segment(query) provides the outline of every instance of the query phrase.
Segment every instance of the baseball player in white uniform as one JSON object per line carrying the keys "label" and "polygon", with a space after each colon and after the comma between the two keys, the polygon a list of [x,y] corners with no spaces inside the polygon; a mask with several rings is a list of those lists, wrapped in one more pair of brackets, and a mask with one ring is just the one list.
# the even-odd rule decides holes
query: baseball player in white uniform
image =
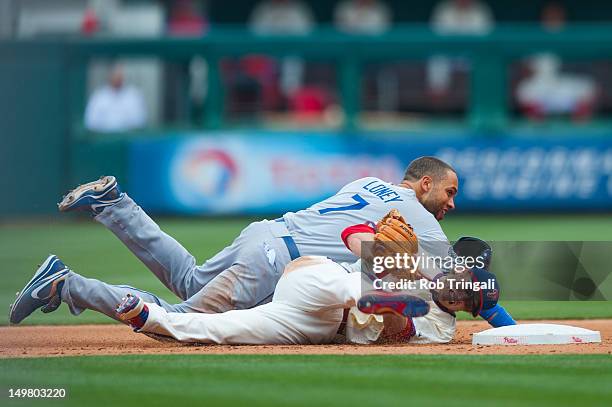
{"label": "baseball player in white uniform", "polygon": [[392,208],[396,208],[409,219],[424,249],[432,253],[446,254],[450,245],[438,222],[450,210],[454,209],[454,198],[458,189],[457,175],[449,165],[433,157],[421,157],[409,164],[403,181],[397,185],[372,177],[360,179],[345,186],[335,195],[304,210],[287,213],[278,219],[255,222],[246,227],[232,244],[201,265],[197,265],[193,256],[174,239],[162,231],[148,215],[125,193],[121,192],[114,177],[107,177],[81,186],[70,192],[58,205],[61,211],[84,210],[112,231],[154,274],[161,282],[181,299],[181,303],[171,304],[150,293],[132,287],[112,285],[93,279],[89,279],[67,268],[59,259],[49,257],[37,271],[33,279],[24,287],[11,307],[10,323],[18,323],[38,308],[51,313],[64,301],[75,316],[87,309],[92,309],[116,319],[115,306],[129,293],[137,293],[145,302],[154,303],[169,312],[196,312],[211,313],[250,308],[269,302],[286,265],[300,256],[317,255],[327,257],[336,262],[351,262],[357,259],[338,238],[338,233],[350,225],[372,223],[383,217]]}
{"label": "baseball player in white uniform", "polygon": [[[323,256],[303,256],[289,263],[277,285],[271,302],[246,310],[234,310],[218,314],[168,312],[157,304],[147,303],[134,296],[127,296],[118,307],[117,316],[128,323],[137,331],[168,337],[184,342],[227,344],[313,344],[330,343],[338,340],[338,334],[342,332],[349,343],[368,344],[388,340],[416,343],[447,343],[455,336],[455,311],[467,311],[476,316],[484,309],[496,307],[499,291],[494,275],[483,269],[475,268],[462,274],[445,274],[436,279],[446,283],[449,278],[487,282],[495,286],[479,291],[466,289],[450,295],[448,283],[443,290],[415,290],[405,294],[388,294],[377,291],[362,296],[362,287],[369,285],[368,273],[362,273],[360,261],[351,264],[334,262]],[[353,233],[360,241],[373,240],[374,230]],[[344,232],[351,233],[351,226]]]}

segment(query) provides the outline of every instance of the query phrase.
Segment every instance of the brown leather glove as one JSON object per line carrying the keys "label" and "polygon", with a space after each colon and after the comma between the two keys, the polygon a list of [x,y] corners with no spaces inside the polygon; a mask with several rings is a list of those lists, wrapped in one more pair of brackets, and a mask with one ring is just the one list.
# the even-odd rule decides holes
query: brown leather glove
{"label": "brown leather glove", "polygon": [[[418,252],[418,239],[411,226],[405,220],[398,210],[393,209],[377,223],[374,244],[374,253],[377,256],[394,257],[399,253],[402,257],[406,253],[412,260]],[[392,268],[387,270],[387,272],[400,278],[404,278],[414,280],[420,278],[420,274],[412,266],[407,269],[403,268]]]}

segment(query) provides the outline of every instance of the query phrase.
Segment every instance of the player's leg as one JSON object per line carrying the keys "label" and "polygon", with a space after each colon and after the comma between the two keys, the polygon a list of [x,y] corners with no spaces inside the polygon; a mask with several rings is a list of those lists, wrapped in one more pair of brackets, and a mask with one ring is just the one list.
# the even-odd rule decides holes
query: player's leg
{"label": "player's leg", "polygon": [[151,333],[171,337],[184,342],[190,342],[224,344],[307,344],[312,343],[309,337],[302,333],[296,325],[302,324],[312,317],[297,309],[286,304],[270,303],[246,310],[234,310],[217,314],[187,313],[178,313],[168,312],[158,305],[148,303],[146,307],[146,315],[139,319],[144,322],[138,330],[142,332]]}
{"label": "player's leg", "polygon": [[98,280],[86,278],[72,271],[55,255],[50,255],[40,266],[32,278],[18,294],[16,299],[10,308],[9,319],[11,323],[17,324],[27,317],[39,308],[46,313],[54,311],[64,302],[68,304],[70,311],[76,316],[88,308],[105,314],[112,318],[116,318],[115,311],[116,305],[129,293],[137,292],[143,298],[149,302],[153,302],[170,311],[180,311],[184,308],[169,304],[150,293],[127,286],[118,286],[107,284]]}
{"label": "player's leg", "polygon": [[[220,253],[214,261],[213,267],[208,268],[209,273],[197,271],[195,258],[179,243],[173,238],[161,230],[159,226],[126,194],[121,192],[114,177],[104,177],[99,180],[81,186],[68,193],[58,205],[61,211],[71,211],[80,210],[90,212],[96,220],[104,225],[120,239],[154,274],[160,281],[181,299],[186,299],[196,292],[216,275],[213,271],[220,272],[231,265],[232,249],[227,249]],[[192,278],[197,273],[197,279]],[[223,258],[224,263],[220,262]]]}
{"label": "player's leg", "polygon": [[[119,192],[114,177],[105,177],[99,181],[84,185],[69,193],[59,205],[62,211],[84,209],[93,212],[95,219],[107,227],[155,274],[161,282],[184,301],[198,293],[215,278],[215,284],[205,292],[213,297],[208,301],[196,307],[204,312],[219,312],[226,309],[248,308],[263,302],[270,297],[283,267],[290,259],[282,239],[274,237],[268,224],[273,222],[256,222],[244,229],[231,245],[200,266],[196,265],[195,258],[173,238],[162,231],[156,223],[128,196]],[[112,195],[113,199],[105,200],[106,195]],[[222,300],[229,295],[230,301]],[[228,289],[229,281],[233,285]],[[270,250],[275,254],[270,257]],[[221,273],[225,274],[216,279]]]}
{"label": "player's leg", "polygon": [[183,302],[175,306],[183,312],[219,313],[237,309],[246,309],[270,302],[277,282],[280,276],[278,269],[267,264],[267,260],[260,259],[256,256],[252,256],[252,263],[247,265],[242,262],[233,265],[220,273],[198,292]]}
{"label": "player's leg", "polygon": [[[161,229],[129,196],[125,195],[121,201],[114,205],[107,208],[101,213],[95,217],[95,220],[103,224],[119,238],[131,252],[135,254],[153,273],[161,282],[181,299],[186,299],[199,289],[198,282],[191,278],[196,270],[196,261],[193,255],[186,250],[180,243]],[[200,276],[199,284],[206,284],[205,276]]]}
{"label": "player's leg", "polygon": [[[218,314],[191,313],[188,308],[194,309],[195,298],[188,300],[183,314],[167,312],[155,305],[148,304],[148,315],[142,329],[143,331],[172,337],[181,341],[236,344],[319,343],[327,343],[333,340],[342,321],[342,309],[354,305],[361,293],[359,273],[350,274],[339,265],[321,257],[305,257],[291,263],[277,285],[272,302],[245,310],[234,310]],[[200,299],[205,300],[210,296],[202,295]]]}
{"label": "player's leg", "polygon": [[88,309],[102,313],[114,319],[117,319],[115,311],[117,306],[127,294],[136,294],[148,302],[155,303],[164,309],[171,311],[176,311],[181,312],[181,308],[178,308],[174,305],[170,304],[149,292],[125,285],[111,285],[96,279],[88,278],[71,271],[67,276],[60,294],[61,301],[67,304],[71,313],[76,316]]}
{"label": "player's leg", "polygon": [[[271,295],[281,273],[283,265],[289,261],[289,255],[283,241],[272,236],[266,222],[256,222],[246,227],[230,245],[201,265],[197,265],[194,257],[173,238],[162,231],[159,227],[127,194],[122,201],[105,209],[96,219],[107,227],[172,291],[182,299],[189,302],[185,309],[203,312],[221,312],[231,309],[243,309],[255,306]],[[275,254],[274,259],[269,258],[268,253],[272,250]],[[200,299],[194,301],[193,296]]]}
{"label": "player's leg", "polygon": [[198,268],[196,274],[207,273],[222,265],[223,260],[216,260],[227,251],[232,251],[227,255],[233,257],[233,263],[223,271],[219,273],[196,293],[182,303],[176,305],[184,312],[196,312],[213,313],[224,312],[235,309],[246,309],[269,302],[272,298],[277,282],[290,258],[287,247],[282,239],[272,236],[268,222],[258,222],[248,226],[234,242],[231,246]]}
{"label": "player's leg", "polygon": [[136,321],[137,327],[145,332],[172,337],[181,341],[236,344],[297,343],[327,343],[333,340],[342,321],[342,309],[355,304],[360,295],[360,276],[356,273],[349,274],[343,267],[324,258],[318,257],[305,257],[290,264],[277,286],[273,302],[246,310],[234,310],[220,314],[170,313],[153,304],[146,304],[147,308],[132,309],[134,305],[124,311],[124,318]]}

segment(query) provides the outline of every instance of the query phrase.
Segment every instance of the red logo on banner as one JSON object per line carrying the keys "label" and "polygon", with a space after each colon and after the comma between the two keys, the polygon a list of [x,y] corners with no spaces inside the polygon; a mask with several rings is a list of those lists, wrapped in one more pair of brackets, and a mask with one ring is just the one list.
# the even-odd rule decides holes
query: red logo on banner
{"label": "red logo on banner", "polygon": [[357,179],[371,176],[387,180],[395,180],[402,176],[401,165],[393,158],[373,158],[362,156],[349,158],[345,156],[330,156],[323,159],[312,159],[307,156],[301,157],[275,157],[270,160],[270,169],[273,185],[281,190],[296,190],[307,194],[313,191],[317,193],[328,190],[333,190]]}

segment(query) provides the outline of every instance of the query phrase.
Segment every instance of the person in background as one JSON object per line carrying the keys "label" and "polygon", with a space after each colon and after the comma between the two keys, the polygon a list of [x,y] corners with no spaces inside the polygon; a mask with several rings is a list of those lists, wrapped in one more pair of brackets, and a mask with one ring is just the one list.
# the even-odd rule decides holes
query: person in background
{"label": "person in background", "polygon": [[379,34],[387,30],[391,23],[391,12],[384,2],[376,0],[344,0],[337,5],[334,15],[335,25],[338,30],[355,34]]}
{"label": "person in background", "polygon": [[204,12],[201,9],[201,5],[192,0],[178,0],[173,2],[170,10],[170,14],[167,26],[167,30],[170,35],[179,36],[202,36],[208,29],[208,22]]}
{"label": "person in background", "polygon": [[[314,18],[311,10],[306,3],[296,0],[265,0],[256,5],[249,18],[249,26],[252,32],[261,35],[306,35],[314,28],[315,24]],[[303,78],[306,67],[304,61],[298,56],[288,56],[278,60],[271,60],[267,63],[269,70],[279,72],[278,84],[268,81],[261,83],[263,95],[275,93],[278,88],[282,97],[288,100],[303,86]],[[277,105],[273,102],[268,104]]]}
{"label": "person in background", "polygon": [[[494,26],[493,14],[487,4],[477,0],[445,0],[437,5],[434,10],[430,22],[431,28],[436,32],[443,35],[483,35],[488,33]],[[445,97],[451,89],[451,76],[453,67],[460,69],[467,69],[466,64],[460,61],[452,61],[444,56],[433,56],[427,64],[427,83],[430,95],[436,100]]]}
{"label": "person in background", "polygon": [[85,115],[85,125],[88,130],[99,132],[118,132],[131,130],[144,127],[147,121],[147,114],[144,99],[139,89],[133,86],[125,84],[124,72],[120,65],[115,65],[111,70],[107,84],[94,91],[87,104]]}
{"label": "person in background", "polygon": [[541,15],[541,19],[542,27],[546,30],[550,32],[562,31],[565,27],[566,21],[566,10],[560,3],[556,2],[549,2],[543,7]]}
{"label": "person in background", "polygon": [[554,54],[542,54],[531,58],[528,64],[532,74],[519,83],[516,93],[518,103],[525,116],[533,120],[540,120],[553,115],[571,115],[574,120],[579,121],[588,119],[592,116],[595,106],[597,90],[596,85],[592,79],[583,75],[565,73],[561,72],[561,60]]}
{"label": "person in background", "polygon": [[493,28],[494,24],[493,14],[487,4],[477,0],[446,0],[436,6],[432,15],[431,21],[431,25],[434,30],[442,34],[463,34],[478,35],[485,34]]}
{"label": "person in background", "polygon": [[[384,1],[376,0],[345,0],[338,3],[334,11],[334,23],[337,30],[350,34],[359,35],[378,35],[383,33],[390,28],[392,17],[391,11]],[[398,111],[399,99],[395,84],[399,81],[397,69],[394,64],[388,63],[374,73],[365,73],[369,77],[365,80],[371,79],[376,83],[377,91],[377,107],[381,110],[387,112]]]}
{"label": "person in background", "polygon": [[81,25],[80,29],[82,34],[86,36],[90,36],[96,34],[100,29],[100,20],[97,14],[93,8],[87,8],[84,13],[81,21]]}
{"label": "person in background", "polygon": [[256,5],[249,18],[249,25],[251,30],[258,34],[289,35],[301,35],[309,33],[314,26],[314,19],[311,11],[305,3],[297,0],[265,0]]}
{"label": "person in background", "polygon": [[[532,120],[540,120],[553,115],[570,115],[576,122],[591,118],[596,107],[597,91],[597,86],[594,80],[588,76],[566,73],[562,72],[562,60],[556,55],[549,53],[543,53],[531,57],[526,64],[530,74],[519,83],[516,92],[516,97],[519,107],[525,116]],[[558,2],[549,2],[543,7],[541,15],[541,25],[543,29],[551,33],[559,32],[565,29],[566,23],[566,9]]]}
{"label": "person in background", "polygon": [[327,110],[332,104],[333,99],[330,93],[325,87],[315,84],[306,84],[294,92],[291,96],[289,102],[290,107],[293,114],[293,119],[302,124],[315,124],[319,125],[323,122],[327,122],[325,114]]}
{"label": "person in background", "polygon": [[[188,78],[188,87],[191,111],[187,114],[194,121],[201,120],[203,114],[208,82],[208,64],[204,58],[196,55],[192,57],[184,65],[170,64],[164,64],[164,79],[163,83],[165,98],[165,120],[174,121],[184,119],[178,110],[182,110],[182,104],[175,99],[179,98],[177,90],[182,88],[185,74]],[[168,17],[166,25],[166,31],[169,36],[180,37],[202,37],[206,35],[210,27],[207,10],[207,2],[194,0],[177,0],[168,3],[167,13]]]}

